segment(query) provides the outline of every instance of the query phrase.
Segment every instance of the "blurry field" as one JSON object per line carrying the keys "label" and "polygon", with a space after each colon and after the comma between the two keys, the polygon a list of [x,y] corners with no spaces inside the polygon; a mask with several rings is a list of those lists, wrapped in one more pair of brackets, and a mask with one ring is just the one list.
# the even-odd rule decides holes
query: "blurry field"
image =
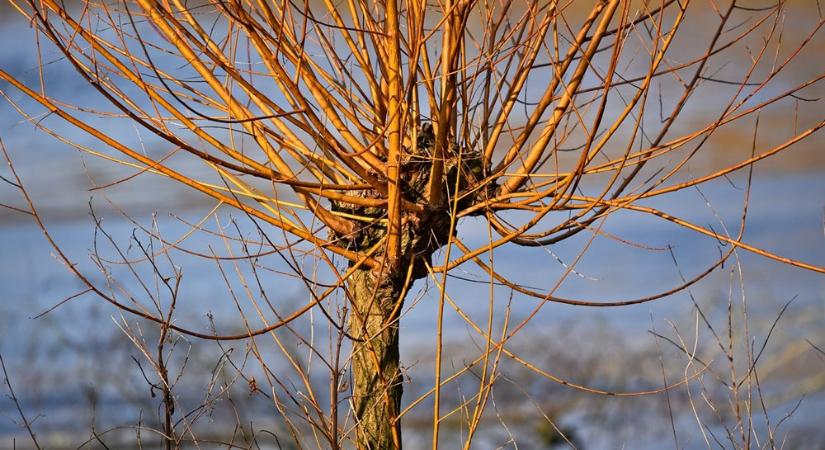
{"label": "blurry field", "polygon": [[[538,310],[535,319],[511,345],[544,369],[583,384],[615,390],[647,389],[678,378],[687,363],[678,349],[650,333],[685,338],[711,354],[715,343],[700,321],[694,301],[711,322],[724,327],[729,299],[740,305],[746,298],[754,349],[762,345],[784,305],[794,299],[771,334],[761,364],[768,414],[774,423],[789,415],[781,429],[788,448],[809,449],[825,447],[825,357],[814,346],[822,347],[825,322],[825,278],[744,252],[735,260],[692,289],[657,302],[622,309],[585,309],[540,302],[494,287],[497,324],[508,308],[515,322]],[[142,377],[139,354],[118,327],[131,326],[148,336],[157,331],[91,296],[80,296],[41,318],[35,317],[83,288],[55,258],[51,247],[26,215],[0,207],[0,350],[21,405],[47,448],[76,448],[97,430],[108,430],[110,442],[131,442],[134,430],[119,429],[158,418],[159,399]],[[224,252],[221,239],[200,233],[187,237],[192,224],[206,218],[205,229],[219,232],[238,218],[223,212],[209,218],[212,203],[170,181],[143,175],[107,189],[90,191],[90,186],[105,185],[134,173],[77,152],[36,130],[4,102],[0,108],[0,134],[51,233],[73,261],[99,281],[104,280],[88,256],[96,250],[114,258],[115,252],[95,230],[92,209],[106,231],[133,257],[139,254],[128,240],[141,232],[122,212],[146,228],[155,224],[170,241],[185,237],[184,247],[198,252]],[[487,424],[480,444],[495,448],[515,433],[524,448],[549,448],[558,436],[534,419],[539,409],[548,413],[587,448],[657,449],[673,447],[667,401],[679,410],[674,421],[680,435],[679,448],[706,448],[690,409],[688,394],[622,399],[584,394],[531,376],[515,363],[505,367],[495,409],[502,421]],[[608,219],[603,229],[631,243],[644,242],[653,251],[599,236],[556,293],[563,297],[610,301],[655,293],[705,269],[719,254],[720,242],[622,211]],[[821,132],[791,151],[756,165],[744,241],[788,257],[825,267],[825,144]],[[187,356],[186,377],[179,392],[180,409],[201,403],[204,386],[227,386],[231,394],[200,414],[200,424],[222,439],[237,433],[234,423],[266,428],[274,415],[272,405],[232,377],[231,353],[244,354],[242,342],[223,346],[190,338],[178,343]],[[243,330],[236,311],[252,306],[235,304],[214,262],[177,252],[174,261],[185,273],[177,321],[196,330]],[[736,233],[746,186],[744,174],[647,203],[703,225]],[[420,280],[402,320],[402,357],[412,383],[409,392],[431,384],[435,288]],[[559,278],[590,236],[581,236],[545,250],[504,249],[496,254],[496,266],[525,286],[546,286]],[[0,7],[0,66],[37,84],[36,55],[27,23],[17,20],[3,3]],[[752,129],[721,129],[688,170],[693,175],[740,160],[749,154]],[[448,294],[473,318],[483,323],[488,313],[488,290],[483,273],[458,271]],[[445,363],[457,368],[478,352],[479,338],[456,312],[447,310]],[[784,104],[764,113],[761,146],[775,145],[783,135],[823,115],[802,101],[797,121]],[[0,397],[0,448],[25,448],[27,434],[10,397]],[[303,285],[275,274],[266,282],[286,314],[307,301]],[[428,446],[429,404],[406,418],[408,449]],[[79,77],[63,69],[51,72],[54,91],[73,101],[84,93]],[[471,219],[460,225],[469,242],[486,240],[487,230]],[[144,143],[146,152],[160,152],[137,129],[123,127],[123,140]],[[124,291],[140,291],[125,268],[115,266],[113,274]],[[16,189],[0,187],[0,203],[25,207]],[[316,313],[295,326],[322,328],[323,318]],[[802,79],[823,67],[813,62],[798,69]],[[811,58],[823,49],[822,38],[806,50]],[[279,441],[262,437],[261,448],[278,448]],[[460,403],[462,391],[447,392],[448,402]],[[708,423],[726,420],[704,410]],[[64,64],[46,49],[43,60]],[[658,363],[661,355],[670,371],[664,375]],[[820,85],[805,95],[825,95]],[[59,123],[48,117],[39,117],[45,125]],[[709,387],[720,381],[707,376]],[[276,353],[270,342],[262,348]]]}

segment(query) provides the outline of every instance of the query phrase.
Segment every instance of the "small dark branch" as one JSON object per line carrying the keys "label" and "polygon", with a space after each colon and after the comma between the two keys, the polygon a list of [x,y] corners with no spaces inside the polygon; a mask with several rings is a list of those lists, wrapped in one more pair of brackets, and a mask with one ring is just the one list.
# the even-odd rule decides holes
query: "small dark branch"
{"label": "small dark branch", "polygon": [[36,448],[40,450],[41,448],[31,427],[31,423],[25,415],[13,389],[3,359],[2,354],[0,354],[0,366],[2,369],[5,383],[7,386],[9,391],[9,395],[15,406],[21,419],[33,442]]}
{"label": "small dark branch", "polygon": [[6,208],[11,210],[17,212],[29,215],[33,215],[31,212],[24,209],[15,207],[13,206],[0,203],[0,207]]}
{"label": "small dark branch", "polygon": [[825,357],[825,351],[824,351],[819,347],[809,340],[807,338],[805,341],[815,350],[819,353],[820,357]]}
{"label": "small dark branch", "polygon": [[64,299],[53,306],[31,318],[34,319],[38,319],[48,314],[64,304],[74,299],[84,295],[87,293],[92,291],[92,288],[87,288],[82,291],[72,295]]}
{"label": "small dark branch", "polygon": [[0,175],[0,180],[1,180],[19,189],[21,189],[21,186],[18,184]]}

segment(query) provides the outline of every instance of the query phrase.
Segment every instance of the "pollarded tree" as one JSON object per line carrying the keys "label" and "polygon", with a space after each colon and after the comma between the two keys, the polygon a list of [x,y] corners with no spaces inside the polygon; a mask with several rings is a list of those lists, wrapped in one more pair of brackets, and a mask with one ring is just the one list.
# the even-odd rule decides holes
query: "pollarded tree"
{"label": "pollarded tree", "polygon": [[[336,276],[332,285],[322,289],[307,285],[313,300],[278,322],[234,337],[176,327],[168,318],[119,303],[78,272],[92,289],[124,309],[163,325],[163,330],[218,340],[256,336],[289,324],[342,288],[347,294],[346,324],[334,324],[351,343],[352,402],[357,448],[401,448],[402,383],[399,349],[399,315],[412,282],[429,276],[439,287],[442,310],[448,273],[464,264],[474,264],[494,282],[542,300],[587,306],[620,306],[663,298],[698,282],[740,248],[817,273],[825,269],[770,253],[729,236],[645,205],[644,200],[692,187],[739,170],[788,149],[825,125],[820,118],[766,150],[741,141],[728,157],[739,159],[700,176],[684,177],[688,162],[703,157],[714,133],[752,120],[769,107],[804,101],[803,92],[820,86],[822,72],[791,84],[783,75],[821,28],[822,20],[793,44],[781,43],[784,2],[758,9],[732,2],[689,6],[690,0],[562,2],[552,0],[320,1],[315,2],[224,0],[199,2],[146,0],[68,4],[54,0],[9,0],[113,108],[103,111],[61,102],[49,95],[49,82],[35,90],[1,69],[0,78],[113,151],[105,157],[179,182],[282,232],[270,250],[286,252],[299,241]],[[605,303],[572,300],[524,287],[494,268],[491,257],[499,246],[548,246],[583,232],[598,235],[604,218],[620,210],[656,216],[730,245],[708,269],[665,292],[623,302]],[[213,177],[145,155],[91,117],[130,121],[160,138],[177,153],[208,165]],[[468,426],[468,448],[489,398],[497,354],[517,358],[503,346],[509,337],[478,330],[488,343],[484,355],[472,364],[484,368]],[[467,216],[482,219],[491,231],[488,242],[474,246],[463,241],[458,224]],[[438,317],[435,369],[433,443],[437,447],[440,420],[441,364],[441,323]],[[319,426],[331,447],[338,448],[348,433],[337,423],[338,405],[335,401]],[[702,39],[681,37],[686,28],[702,26]]]}

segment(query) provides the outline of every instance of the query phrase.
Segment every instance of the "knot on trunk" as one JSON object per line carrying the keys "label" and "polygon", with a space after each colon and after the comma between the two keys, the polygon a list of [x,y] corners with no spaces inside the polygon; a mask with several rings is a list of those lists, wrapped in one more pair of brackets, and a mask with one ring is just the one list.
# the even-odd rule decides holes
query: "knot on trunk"
{"label": "knot on trunk", "polygon": [[[432,205],[428,203],[427,192],[433,164],[436,157],[436,138],[432,125],[424,121],[416,130],[415,134],[407,132],[400,168],[401,195],[404,200],[424,206],[424,213],[417,215],[406,211],[402,213],[401,238],[401,267],[406,268],[412,263],[413,280],[427,276],[426,262],[430,262],[433,253],[447,243],[453,206],[457,203],[457,211],[492,197],[497,189],[495,182],[484,182],[489,169],[484,166],[482,152],[461,147],[454,142],[447,145],[443,153],[443,175],[441,180],[442,198],[440,204]],[[387,231],[386,208],[362,206],[339,201],[332,201],[332,211],[345,213],[358,222],[352,234],[332,236],[357,251],[367,251],[380,244]],[[368,199],[383,199],[383,195],[374,189],[364,189],[353,195]],[[389,276],[397,282],[403,282],[406,272]],[[374,254],[379,257],[383,254],[383,248],[378,248]],[[385,174],[373,174],[380,180],[386,180]]]}

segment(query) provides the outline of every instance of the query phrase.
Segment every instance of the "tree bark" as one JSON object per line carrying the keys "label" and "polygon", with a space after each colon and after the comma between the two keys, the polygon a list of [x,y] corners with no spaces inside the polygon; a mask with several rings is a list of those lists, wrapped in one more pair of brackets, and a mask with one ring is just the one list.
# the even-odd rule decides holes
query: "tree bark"
{"label": "tree bark", "polygon": [[[399,184],[402,194],[406,199],[426,206],[424,213],[417,215],[397,209],[394,222],[380,220],[393,215],[392,208],[368,207],[333,201],[331,206],[334,211],[375,219],[372,223],[359,223],[351,233],[332,235],[357,251],[375,250],[373,258],[382,262],[382,270],[356,270],[347,281],[347,288],[352,307],[349,316],[349,332],[353,339],[353,354],[351,362],[353,403],[358,423],[356,427],[356,446],[358,450],[397,450],[401,448],[401,428],[398,419],[403,391],[399,359],[399,331],[398,320],[405,293],[405,285],[428,275],[427,265],[434,252],[449,241],[449,233],[454,230],[450,215],[451,205],[447,203],[447,198],[458,198],[455,188],[464,193],[456,206],[460,209],[493,196],[497,188],[496,183],[486,182],[482,187],[478,185],[490,168],[484,167],[481,153],[461,149],[452,143],[443,149],[443,166],[440,191],[450,194],[434,205],[427,200],[435,138],[431,124],[424,122],[418,131],[415,142],[401,152],[399,179],[392,181]],[[370,199],[387,198],[383,194],[370,189],[359,191],[356,195]]]}
{"label": "tree bark", "polygon": [[403,390],[399,359],[399,336],[398,317],[401,307],[401,286],[390,277],[375,271],[360,270],[353,273],[348,283],[353,310],[350,314],[349,324],[350,334],[354,337],[352,362],[353,402],[358,423],[356,430],[356,446],[358,450],[401,449],[401,428],[398,420]]}

